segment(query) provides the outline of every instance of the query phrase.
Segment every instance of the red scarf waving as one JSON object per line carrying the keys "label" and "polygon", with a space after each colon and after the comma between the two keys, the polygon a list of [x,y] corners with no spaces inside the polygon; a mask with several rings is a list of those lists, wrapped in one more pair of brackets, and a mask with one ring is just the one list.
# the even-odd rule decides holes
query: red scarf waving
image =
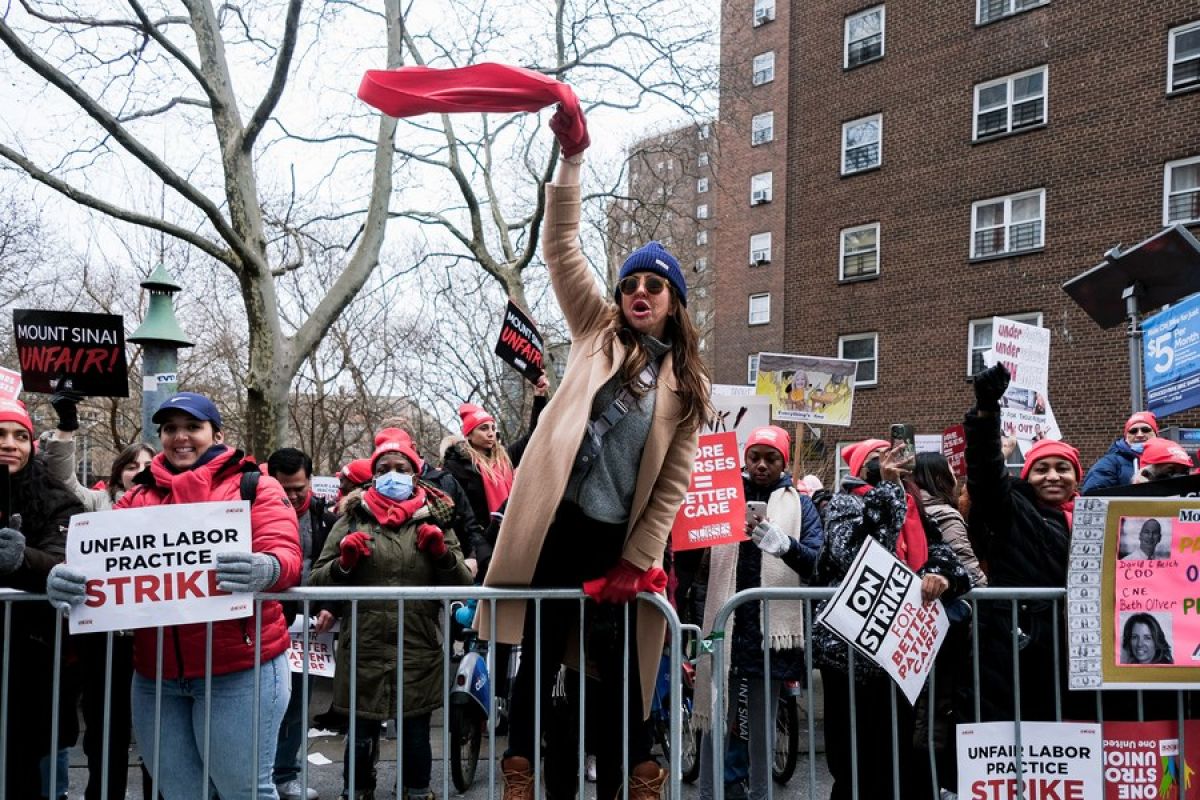
{"label": "red scarf waving", "polygon": [[[906,514],[896,544],[895,555],[914,571],[921,569],[928,560],[928,544],[919,511],[913,498],[905,492]],[[863,496],[874,487],[865,484],[851,489],[855,495]]]}
{"label": "red scarf waving", "polygon": [[403,525],[425,504],[427,497],[426,490],[420,486],[414,486],[414,494],[407,500],[399,501],[388,498],[377,491],[375,487],[371,486],[364,492],[363,499],[368,508],[377,521],[383,526],[395,529]]}
{"label": "red scarf waving", "polygon": [[487,470],[479,469],[483,485],[485,497],[489,512],[496,512],[503,506],[511,492],[514,476],[511,467],[505,468],[498,465]]}

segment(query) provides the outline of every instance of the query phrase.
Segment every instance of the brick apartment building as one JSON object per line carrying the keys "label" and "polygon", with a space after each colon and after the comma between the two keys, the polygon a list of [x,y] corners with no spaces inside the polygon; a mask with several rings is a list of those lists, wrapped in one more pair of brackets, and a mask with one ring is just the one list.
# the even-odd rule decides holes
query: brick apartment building
{"label": "brick apartment building", "polygon": [[[1085,464],[1094,461],[1117,435],[1129,409],[1126,339],[1121,329],[1102,331],[1061,291],[1061,283],[1098,263],[1111,245],[1137,243],[1176,221],[1200,230],[1200,8],[1194,0],[1116,0],[1103,6],[1062,0],[963,0],[929,3],[812,0],[791,14],[786,0],[729,0],[723,10],[721,118],[718,127],[722,155],[714,248],[716,279],[715,379],[745,383],[758,350],[861,359],[852,428],[826,428],[804,468],[832,478],[834,444],[883,433],[890,422],[910,422],[920,434],[935,434],[959,420],[972,401],[968,378],[990,341],[993,314],[1035,322],[1052,330],[1050,399],[1065,438],[1080,447]],[[772,174],[770,203],[753,205],[754,175]],[[766,261],[749,256],[762,232],[772,235]],[[773,113],[772,135],[762,136],[765,113]],[[760,73],[773,61],[771,81]]]}
{"label": "brick apartment building", "polygon": [[637,141],[630,148],[627,163],[627,194],[609,205],[607,218],[609,286],[613,285],[621,265],[633,250],[651,240],[660,241],[679,261],[688,283],[688,310],[701,335],[700,354],[711,364],[712,333],[714,326],[712,280],[712,248],[710,236],[716,224],[714,171],[717,156],[711,122],[681,127]]}

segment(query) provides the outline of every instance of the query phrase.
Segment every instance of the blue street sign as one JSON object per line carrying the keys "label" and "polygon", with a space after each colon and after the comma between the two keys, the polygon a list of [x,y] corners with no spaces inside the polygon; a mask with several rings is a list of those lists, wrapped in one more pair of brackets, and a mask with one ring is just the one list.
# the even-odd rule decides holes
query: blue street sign
{"label": "blue street sign", "polygon": [[1200,294],[1194,294],[1166,310],[1146,318],[1143,324],[1144,371],[1147,409],[1162,417],[1200,405]]}

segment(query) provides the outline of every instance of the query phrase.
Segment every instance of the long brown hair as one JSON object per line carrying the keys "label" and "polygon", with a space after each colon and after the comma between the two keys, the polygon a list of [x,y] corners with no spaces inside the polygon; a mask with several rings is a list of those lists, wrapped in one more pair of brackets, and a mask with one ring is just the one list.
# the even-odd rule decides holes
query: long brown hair
{"label": "long brown hair", "polygon": [[[690,428],[700,428],[712,414],[709,396],[711,381],[709,371],[699,354],[699,333],[683,305],[670,287],[675,308],[668,318],[665,336],[670,340],[673,359],[673,372],[678,386],[677,393],[683,408],[681,423]],[[644,396],[649,388],[641,384],[638,377],[649,361],[650,355],[642,346],[640,337],[627,324],[619,305],[611,305],[611,317],[600,344],[609,358],[613,357],[613,342],[619,339],[626,349],[626,355],[619,372],[622,385],[636,397]]]}
{"label": "long brown hair", "polygon": [[153,458],[156,454],[155,448],[143,442],[137,442],[127,446],[116,458],[113,462],[106,488],[111,500],[115,503],[120,493],[125,490],[121,483],[122,474],[126,466],[134,463],[140,453],[145,452]]}

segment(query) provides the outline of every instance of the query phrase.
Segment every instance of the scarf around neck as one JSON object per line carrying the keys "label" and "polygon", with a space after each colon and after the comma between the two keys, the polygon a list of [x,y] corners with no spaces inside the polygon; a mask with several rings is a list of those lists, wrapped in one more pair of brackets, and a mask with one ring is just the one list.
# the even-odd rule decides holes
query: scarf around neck
{"label": "scarf around neck", "polygon": [[149,466],[154,485],[166,490],[171,494],[174,503],[210,502],[215,479],[222,470],[234,460],[241,460],[240,451],[233,450],[223,444],[213,444],[191,467],[180,470],[169,463],[163,453],[156,455]]}
{"label": "scarf around neck", "polygon": [[363,500],[372,515],[383,526],[395,529],[400,527],[410,520],[417,511],[425,504],[427,497],[426,489],[414,483],[414,493],[408,500],[398,501],[384,496],[373,486],[369,487],[363,494]]}
{"label": "scarf around neck", "polygon": [[[905,517],[896,542],[895,555],[915,572],[922,568],[928,560],[928,543],[918,509],[914,499],[905,491],[906,510]],[[861,497],[866,495],[873,487],[867,483],[850,488],[852,493]]]}
{"label": "scarf around neck", "polygon": [[[514,473],[510,465],[494,464],[487,469],[477,466],[483,485],[486,503],[490,514],[496,512],[505,504],[510,494],[514,478]],[[500,447],[498,443],[493,447]],[[468,447],[472,446],[468,443]]]}

